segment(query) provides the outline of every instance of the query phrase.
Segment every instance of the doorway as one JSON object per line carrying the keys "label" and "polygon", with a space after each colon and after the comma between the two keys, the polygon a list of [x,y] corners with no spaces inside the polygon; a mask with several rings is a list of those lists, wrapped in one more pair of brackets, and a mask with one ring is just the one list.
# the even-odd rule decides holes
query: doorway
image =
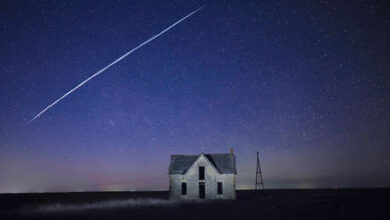
{"label": "doorway", "polygon": [[205,183],[203,182],[199,182],[199,197],[200,199],[204,199],[205,197]]}

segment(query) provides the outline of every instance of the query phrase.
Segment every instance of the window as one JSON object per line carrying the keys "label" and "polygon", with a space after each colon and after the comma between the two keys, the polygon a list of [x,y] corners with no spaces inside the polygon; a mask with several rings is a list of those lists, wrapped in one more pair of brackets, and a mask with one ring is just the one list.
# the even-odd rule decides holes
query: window
{"label": "window", "polygon": [[205,197],[205,182],[199,182],[199,197],[200,199],[204,199]]}
{"label": "window", "polygon": [[205,178],[205,168],[202,166],[200,166],[199,169],[199,180],[204,180]]}
{"label": "window", "polygon": [[186,195],[187,193],[187,186],[186,182],[182,182],[181,185],[181,193],[182,195]]}
{"label": "window", "polygon": [[217,193],[219,194],[223,194],[222,182],[218,182],[217,187],[218,185],[217,189]]}

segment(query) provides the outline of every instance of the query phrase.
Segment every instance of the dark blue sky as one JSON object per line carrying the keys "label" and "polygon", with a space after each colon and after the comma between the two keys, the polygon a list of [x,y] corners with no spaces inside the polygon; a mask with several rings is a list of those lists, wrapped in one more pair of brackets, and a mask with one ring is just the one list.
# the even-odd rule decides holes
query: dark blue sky
{"label": "dark blue sky", "polygon": [[[172,1],[161,3],[153,1],[1,1],[0,7],[0,192],[26,192],[106,190],[164,190],[168,188],[167,172],[170,154],[224,153],[233,147],[237,158],[238,176],[238,188],[254,188],[256,151],[260,151],[266,188],[323,187],[373,187],[390,186],[390,99],[390,57],[389,53],[390,17],[383,1],[342,1]],[[206,3],[206,7],[197,13],[89,82],[29,124],[30,120],[45,107],[94,73],[155,34]]]}

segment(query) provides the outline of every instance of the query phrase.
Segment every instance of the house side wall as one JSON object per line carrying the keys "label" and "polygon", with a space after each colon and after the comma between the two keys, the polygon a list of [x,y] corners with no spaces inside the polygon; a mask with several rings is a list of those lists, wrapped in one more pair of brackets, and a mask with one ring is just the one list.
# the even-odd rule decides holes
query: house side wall
{"label": "house side wall", "polygon": [[[170,178],[170,198],[173,199],[186,200],[190,200],[199,199],[199,166],[205,166],[205,199],[236,199],[235,184],[235,174],[220,174],[208,160],[204,157],[200,157],[188,171],[184,175],[178,174],[171,174],[169,180]],[[186,181],[187,185],[187,195],[181,195],[181,183]],[[223,193],[220,195],[217,194],[217,182],[222,182]]]}

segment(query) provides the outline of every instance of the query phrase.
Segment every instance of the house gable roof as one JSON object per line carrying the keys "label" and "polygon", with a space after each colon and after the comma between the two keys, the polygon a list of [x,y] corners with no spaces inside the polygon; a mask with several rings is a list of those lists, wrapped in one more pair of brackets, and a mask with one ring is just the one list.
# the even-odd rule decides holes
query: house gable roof
{"label": "house gable roof", "polygon": [[[236,174],[236,168],[235,157],[234,155],[229,153],[224,153],[226,154],[203,154],[206,158],[217,170],[218,171],[223,174]],[[200,155],[171,155],[171,159],[169,169],[169,174],[184,174],[195,162],[202,154]]]}

